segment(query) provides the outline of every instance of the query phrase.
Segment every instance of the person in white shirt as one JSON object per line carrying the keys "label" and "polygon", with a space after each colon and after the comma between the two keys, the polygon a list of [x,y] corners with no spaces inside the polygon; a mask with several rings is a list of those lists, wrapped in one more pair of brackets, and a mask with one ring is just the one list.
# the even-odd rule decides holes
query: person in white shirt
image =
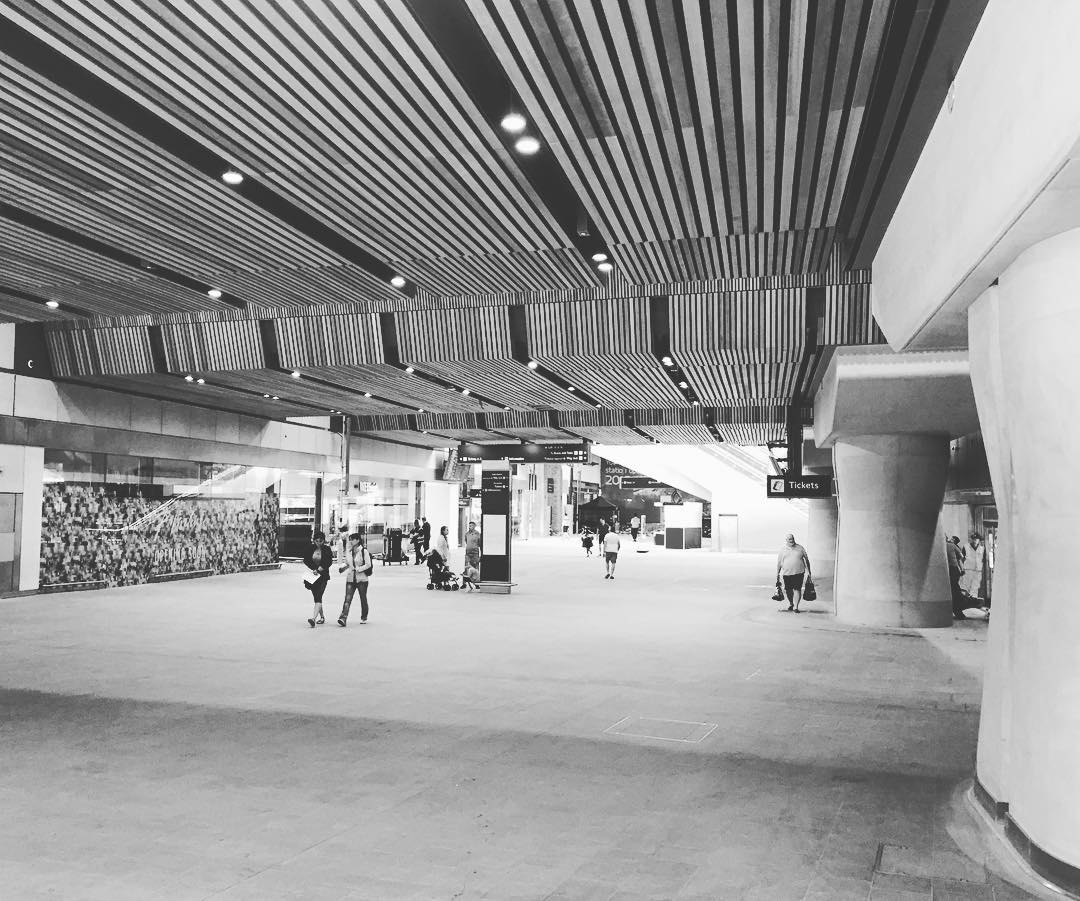
{"label": "person in white shirt", "polygon": [[444,526],[440,528],[439,535],[435,542],[435,550],[439,553],[442,558],[444,563],[448,566],[450,565],[450,548],[448,538],[448,527]]}
{"label": "person in white shirt", "polygon": [[614,579],[614,573],[618,555],[621,544],[619,535],[616,531],[612,530],[604,534],[603,543],[603,547],[606,570],[605,579]]}
{"label": "person in white shirt", "polygon": [[346,590],[342,611],[337,621],[339,627],[346,627],[349,613],[354,594],[359,594],[361,606],[361,624],[367,624],[369,609],[368,598],[369,578],[373,571],[373,560],[366,548],[359,533],[353,533],[348,536],[348,546],[338,570],[346,573]]}
{"label": "person in white shirt", "polygon": [[804,547],[796,543],[793,533],[787,533],[785,546],[779,552],[777,562],[777,585],[781,585],[781,576],[783,580],[783,589],[789,604],[787,610],[799,613],[799,605],[802,599],[804,581],[810,577],[810,562]]}

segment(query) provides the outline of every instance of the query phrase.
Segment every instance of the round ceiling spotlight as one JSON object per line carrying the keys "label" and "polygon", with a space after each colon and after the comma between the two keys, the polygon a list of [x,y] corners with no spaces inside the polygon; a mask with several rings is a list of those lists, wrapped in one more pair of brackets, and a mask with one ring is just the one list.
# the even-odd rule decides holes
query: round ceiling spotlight
{"label": "round ceiling spotlight", "polygon": [[504,411],[508,412],[512,409],[508,406],[504,406],[503,409]]}
{"label": "round ceiling spotlight", "polygon": [[221,180],[228,185],[235,186],[241,184],[244,179],[243,175],[237,171],[231,169],[221,174]]}
{"label": "round ceiling spotlight", "polygon": [[600,252],[593,254],[591,258],[593,261],[598,263],[603,262],[607,260],[607,254]]}
{"label": "round ceiling spotlight", "polygon": [[200,385],[204,385],[205,383],[205,379],[200,377],[200,378],[196,379],[196,383]]}
{"label": "round ceiling spotlight", "polygon": [[190,383],[194,381],[194,377],[190,374],[189,374],[184,377],[185,381]]}
{"label": "round ceiling spotlight", "polygon": [[373,395],[369,392],[364,392],[364,397],[367,398],[371,398],[372,396]]}
{"label": "round ceiling spotlight", "polygon": [[220,299],[222,295],[222,291],[216,288],[212,288],[207,291],[208,296],[213,299]]}
{"label": "round ceiling spotlight", "polygon": [[394,288],[399,289],[404,288],[407,282],[403,276],[399,275],[395,275],[390,279],[390,283]]}
{"label": "round ceiling spotlight", "polygon": [[695,406],[701,405],[699,401],[695,399],[695,400],[692,401],[692,405]]}
{"label": "round ceiling spotlight", "polygon": [[674,365],[673,360],[670,356],[665,356],[661,359],[664,366],[670,367]]}
{"label": "round ceiling spotlight", "polygon": [[681,381],[677,384],[680,388],[685,390],[689,388],[688,383],[684,381]]}
{"label": "round ceiling spotlight", "polygon": [[406,366],[405,371],[405,372],[409,374],[413,374],[415,372],[414,368],[410,366]]}
{"label": "round ceiling spotlight", "polygon": [[539,364],[535,361],[531,360],[526,364],[528,368],[533,370],[537,369]]}
{"label": "round ceiling spotlight", "polygon": [[417,413],[421,414],[425,412],[423,408],[418,408],[417,411]]}
{"label": "round ceiling spotlight", "polygon": [[301,374],[298,370],[293,370],[291,373],[291,377],[295,379],[297,379],[301,378]]}
{"label": "round ceiling spotlight", "polygon": [[60,305],[58,301],[52,300],[47,300],[45,303],[46,307],[50,309],[57,309]]}
{"label": "round ceiling spotlight", "polygon": [[530,136],[524,136],[515,141],[514,148],[520,153],[526,155],[532,155],[538,152],[541,145],[537,138]]}
{"label": "round ceiling spotlight", "polygon": [[602,262],[597,265],[598,270],[604,273],[607,273],[612,271],[614,267],[610,262]]}
{"label": "round ceiling spotlight", "polygon": [[271,397],[273,398],[272,399],[276,401],[280,399],[279,396],[275,395]]}
{"label": "round ceiling spotlight", "polygon": [[574,386],[568,386],[567,390],[570,392],[575,392],[575,390],[576,390]]}
{"label": "round ceiling spotlight", "polygon": [[602,404],[600,403],[596,403],[595,406],[597,409],[602,408]]}
{"label": "round ceiling spotlight", "polygon": [[265,394],[263,395],[264,399],[270,399],[271,395],[267,394]]}
{"label": "round ceiling spotlight", "polygon": [[519,133],[525,129],[527,122],[524,116],[519,113],[513,112],[506,115],[501,121],[500,125],[504,130],[513,134]]}
{"label": "round ceiling spotlight", "polygon": [[467,388],[462,388],[460,393],[464,396],[469,396],[471,391]]}

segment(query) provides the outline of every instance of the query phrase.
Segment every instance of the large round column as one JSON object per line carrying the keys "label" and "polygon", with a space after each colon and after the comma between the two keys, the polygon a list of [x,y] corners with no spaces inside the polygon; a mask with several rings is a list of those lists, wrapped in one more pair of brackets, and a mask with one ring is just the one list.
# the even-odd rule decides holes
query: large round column
{"label": "large round column", "polygon": [[[835,573],[838,515],[837,499],[834,495],[827,498],[808,500],[808,515],[807,536],[805,546],[810,559],[814,581],[819,600],[830,606],[834,603],[833,592]],[[831,479],[833,475],[833,467],[804,467],[804,471],[813,475],[825,476]]]}
{"label": "large round column", "polygon": [[835,597],[837,619],[852,623],[894,627],[944,627],[952,624],[951,596],[943,540],[937,531],[948,466],[948,438],[916,434],[895,434],[845,438],[835,442],[834,455],[839,504]]}
{"label": "large round column", "polygon": [[1008,575],[1008,604],[998,611],[1000,584],[996,575],[987,671],[1004,675],[986,682],[988,715],[1001,721],[988,722],[979,739],[994,744],[980,749],[979,770],[1004,793],[996,800],[1009,803],[1009,816],[1035,846],[1073,868],[1080,867],[1080,634],[1080,602],[1077,517],[1080,510],[1080,478],[1075,477],[1073,459],[1080,448],[1080,372],[1076,342],[1080,332],[1080,229],[1049,238],[1025,252],[1000,276],[997,295],[986,299],[996,306],[996,323],[973,310],[970,333],[972,372],[981,413],[988,402],[1007,425],[1008,448],[995,451],[995,493],[1007,496],[999,529],[1011,539]]}

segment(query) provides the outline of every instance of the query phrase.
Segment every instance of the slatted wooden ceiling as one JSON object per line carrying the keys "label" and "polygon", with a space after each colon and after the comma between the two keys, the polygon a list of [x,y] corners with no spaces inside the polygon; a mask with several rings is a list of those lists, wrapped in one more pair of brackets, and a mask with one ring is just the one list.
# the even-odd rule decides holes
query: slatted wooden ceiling
{"label": "slatted wooden ceiling", "polygon": [[698,255],[694,268],[716,278],[728,274],[711,251],[718,236],[769,234],[774,245],[789,240],[799,250],[786,253],[788,271],[812,271],[826,262],[882,40],[889,4],[875,0],[856,2],[690,0],[683,3],[627,3],[611,0],[577,4],[468,0],[470,8],[503,59],[519,93],[587,204],[591,217],[616,246],[619,265],[635,280],[674,280],[678,246]]}
{"label": "slatted wooden ceiling", "polygon": [[[881,340],[870,315],[868,270],[852,270],[853,257],[863,261],[932,120],[945,69],[961,55],[985,0],[972,0],[961,14],[943,0],[574,0],[436,0],[214,0],[0,0],[0,320],[46,320],[76,314],[123,317],[80,337],[64,331],[52,343],[64,377],[119,380],[139,371],[178,395],[206,398],[176,376],[188,369],[220,375],[214,389],[249,411],[295,365],[313,380],[295,398],[368,415],[405,408],[455,412],[558,410],[562,415],[599,413],[567,384],[613,408],[614,419],[579,423],[599,436],[650,440],[620,421],[619,409],[681,410],[682,420],[650,424],[657,437],[706,439],[697,414],[657,360],[664,340],[703,405],[773,411],[791,402],[808,370],[804,337],[808,290],[824,287],[822,346]],[[507,86],[507,106],[518,106],[578,200],[617,267],[602,280],[552,206],[551,187],[509,151],[485,99],[463,73],[461,52],[436,25],[446,10],[457,10],[497,56],[490,80]],[[717,424],[729,441],[773,436],[782,420],[771,413]],[[207,156],[239,167],[255,195],[226,188],[202,162]],[[644,309],[652,295],[667,296],[671,335],[657,334]],[[408,276],[416,290],[397,292],[364,259]],[[258,319],[277,319],[276,358],[268,357]],[[522,438],[552,435],[549,425],[531,422],[516,427]],[[507,309],[525,305],[524,335],[514,336]],[[402,372],[405,363],[483,399]],[[161,322],[165,373],[146,328]],[[13,45],[15,31],[38,48],[37,57]],[[548,375],[523,368],[523,346]],[[80,91],[80,72],[100,88]]]}

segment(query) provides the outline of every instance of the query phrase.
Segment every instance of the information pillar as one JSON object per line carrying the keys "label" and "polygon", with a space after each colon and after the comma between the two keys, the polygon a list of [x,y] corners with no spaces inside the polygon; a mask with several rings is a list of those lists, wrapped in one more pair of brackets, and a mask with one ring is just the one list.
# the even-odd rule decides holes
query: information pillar
{"label": "information pillar", "polygon": [[485,460],[482,464],[481,501],[482,523],[481,548],[482,552],[481,573],[482,583],[509,583],[511,579],[511,545],[510,536],[511,518],[511,471],[509,462],[502,460]]}

